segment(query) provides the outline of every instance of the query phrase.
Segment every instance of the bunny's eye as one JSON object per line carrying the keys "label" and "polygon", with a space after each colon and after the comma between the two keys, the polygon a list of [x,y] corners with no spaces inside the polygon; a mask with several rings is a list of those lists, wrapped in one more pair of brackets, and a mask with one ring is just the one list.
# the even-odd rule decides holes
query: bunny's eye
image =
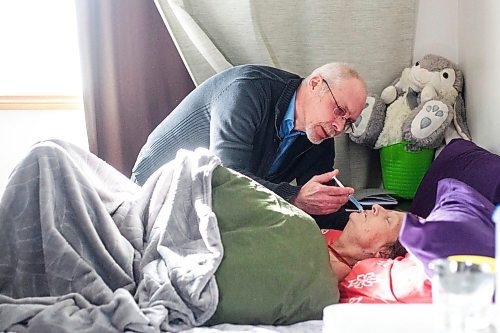
{"label": "bunny's eye", "polygon": [[419,62],[418,60],[415,64],[415,66],[419,66]]}
{"label": "bunny's eye", "polygon": [[447,79],[449,76],[450,75],[446,72],[445,72],[442,74],[445,79]]}

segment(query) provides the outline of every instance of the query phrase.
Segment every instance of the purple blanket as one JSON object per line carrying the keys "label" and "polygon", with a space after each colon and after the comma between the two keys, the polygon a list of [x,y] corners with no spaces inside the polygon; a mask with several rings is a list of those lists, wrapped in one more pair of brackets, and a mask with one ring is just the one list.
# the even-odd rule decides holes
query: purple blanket
{"label": "purple blanket", "polygon": [[448,178],[438,181],[437,200],[433,210],[426,219],[407,213],[400,235],[400,240],[407,250],[422,262],[428,276],[432,275],[428,265],[433,259],[442,258],[452,255],[477,255],[495,257],[495,227],[491,218],[495,207],[490,201],[471,187],[457,180]]}
{"label": "purple blanket", "polygon": [[451,178],[459,180],[473,188],[490,201],[495,204],[500,203],[500,156],[494,154],[476,145],[473,142],[461,139],[454,139],[448,144],[433,162],[422,181],[413,200],[410,212],[422,217],[427,217],[434,207],[436,200],[436,191],[439,180],[446,178]]}
{"label": "purple blanket", "polygon": [[472,142],[461,139],[455,139],[450,142],[431,165],[423,179],[418,189],[410,210],[411,214],[407,214],[400,235],[401,243],[417,258],[423,263],[427,274],[432,275],[428,265],[433,259],[446,257],[452,255],[480,255],[494,257],[495,251],[495,227],[492,221],[492,216],[494,205],[500,203],[500,157],[478,146]]}

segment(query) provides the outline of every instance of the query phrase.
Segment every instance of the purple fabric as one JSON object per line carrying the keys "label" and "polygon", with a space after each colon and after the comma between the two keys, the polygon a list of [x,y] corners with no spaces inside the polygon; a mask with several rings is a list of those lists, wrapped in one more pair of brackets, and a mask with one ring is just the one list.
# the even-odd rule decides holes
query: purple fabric
{"label": "purple fabric", "polygon": [[494,154],[484,149],[479,147],[473,142],[461,139],[454,139],[447,145],[433,162],[423,179],[412,202],[411,207],[409,211],[419,216],[424,217],[428,216],[435,205],[437,184],[439,180],[446,178],[453,178],[461,181],[472,187],[493,203],[496,204],[500,203],[500,156]]}
{"label": "purple fabric", "polygon": [[437,200],[434,208],[425,220],[412,214],[406,214],[399,239],[408,251],[423,263],[428,277],[433,275],[428,265],[433,259],[446,257],[452,255],[478,255],[494,257],[495,251],[495,227],[491,217],[495,206],[475,189],[455,179],[442,179],[437,186]]}

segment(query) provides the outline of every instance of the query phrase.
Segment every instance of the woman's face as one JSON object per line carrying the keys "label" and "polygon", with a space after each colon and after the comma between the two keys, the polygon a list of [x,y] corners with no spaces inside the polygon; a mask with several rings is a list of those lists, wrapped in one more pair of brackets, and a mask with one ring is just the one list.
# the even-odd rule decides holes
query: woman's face
{"label": "woman's face", "polygon": [[354,213],[350,214],[349,220],[344,229],[343,235],[348,243],[361,249],[362,256],[373,257],[380,257],[384,255],[379,252],[385,244],[395,242],[398,238],[405,213],[397,211],[384,209],[381,205],[374,205],[371,210],[366,210],[360,213]]}

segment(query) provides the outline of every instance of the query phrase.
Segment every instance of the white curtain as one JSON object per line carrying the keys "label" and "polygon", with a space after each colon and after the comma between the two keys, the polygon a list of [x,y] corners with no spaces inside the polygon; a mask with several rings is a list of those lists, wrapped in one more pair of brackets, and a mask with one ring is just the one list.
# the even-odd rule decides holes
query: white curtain
{"label": "white curtain", "polygon": [[[199,84],[212,75],[234,65],[249,63],[270,65],[294,72],[305,77],[315,68],[332,61],[346,62],[354,66],[366,80],[370,93],[378,94],[400,74],[402,69],[410,65],[413,52],[416,16],[416,0],[245,0],[154,0],[195,84]],[[342,179],[357,188],[376,187],[380,185],[378,152],[359,146],[344,136],[336,140],[336,151],[335,166],[341,170]]]}

